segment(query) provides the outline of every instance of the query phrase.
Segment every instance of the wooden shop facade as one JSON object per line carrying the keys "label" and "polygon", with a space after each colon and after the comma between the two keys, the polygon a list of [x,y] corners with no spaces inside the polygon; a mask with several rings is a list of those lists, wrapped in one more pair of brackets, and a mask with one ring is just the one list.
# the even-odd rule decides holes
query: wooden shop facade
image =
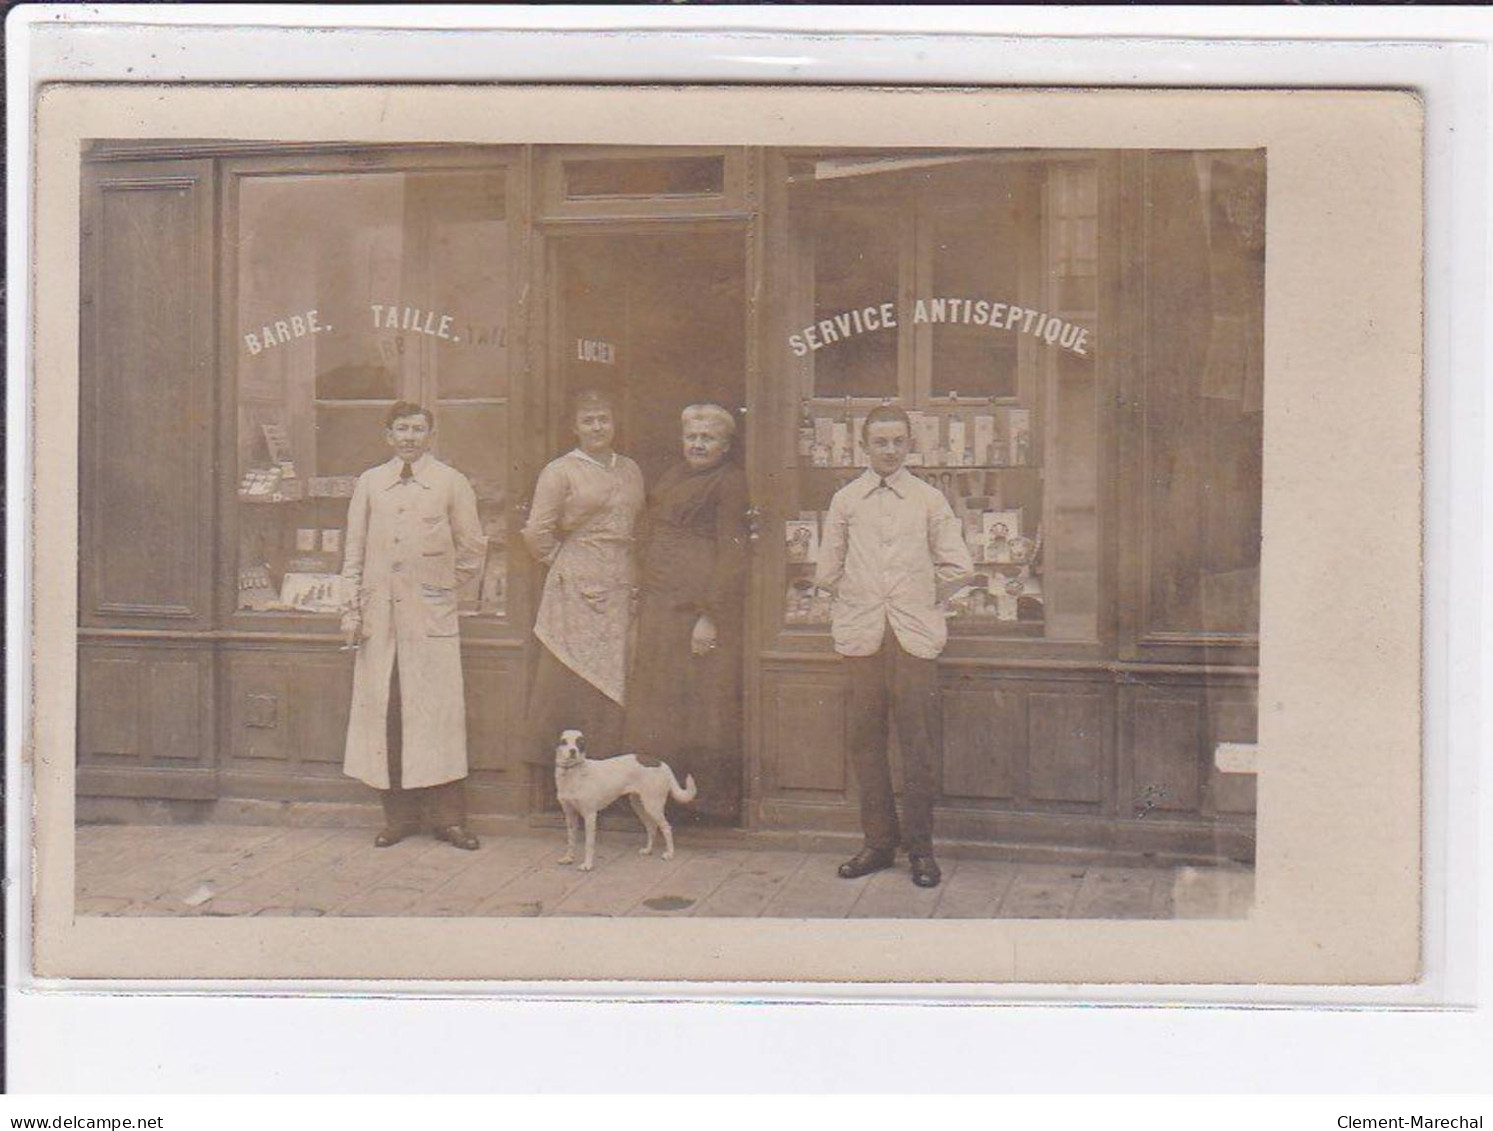
{"label": "wooden shop facade", "polygon": [[898,402],[914,416],[915,471],[944,490],[962,522],[979,574],[952,602],[942,681],[939,840],[1082,852],[1093,857],[1252,858],[1254,776],[1219,769],[1219,750],[1255,742],[1261,503],[1265,161],[1261,151],[906,150],[298,145],[102,142],[83,153],[78,791],[81,814],[143,803],[211,814],[214,802],[372,802],[366,789],[340,774],[353,664],[338,635],[336,576],[353,477],[385,457],[383,413],[400,398],[435,408],[437,455],[473,480],[489,542],[487,565],[461,602],[473,814],[548,821],[517,738],[536,647],[531,632],[542,576],[517,536],[539,468],[570,445],[567,393],[599,385],[619,400],[618,449],[636,459],[650,482],[678,457],[679,409],[712,400],[739,413],[738,449],[755,503],[741,745],[744,829],[848,832],[858,828],[844,678],[830,645],[826,610],[807,585],[829,496],[859,471],[855,424],[875,404]]}

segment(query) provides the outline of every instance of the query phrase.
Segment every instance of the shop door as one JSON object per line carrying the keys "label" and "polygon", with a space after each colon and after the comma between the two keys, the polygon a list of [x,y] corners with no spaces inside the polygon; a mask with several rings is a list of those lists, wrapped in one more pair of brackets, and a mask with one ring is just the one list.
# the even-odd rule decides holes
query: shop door
{"label": "shop door", "polygon": [[[713,402],[741,416],[745,394],[745,241],[741,231],[689,231],[666,235],[588,235],[562,239],[557,256],[556,382],[552,385],[553,452],[563,451],[575,442],[564,414],[574,392],[595,388],[611,394],[618,407],[617,450],[637,461],[650,484],[680,456],[680,411],[689,404]],[[734,456],[743,451],[739,436]]]}
{"label": "shop door", "polygon": [[[557,240],[552,312],[550,450],[555,455],[575,445],[568,409],[576,393],[593,388],[609,394],[617,408],[616,450],[638,462],[650,490],[667,470],[682,461],[681,411],[691,404],[715,403],[735,414],[739,426],[729,459],[745,461],[744,415],[746,379],[745,233],[740,229],[688,230],[662,235],[617,234],[570,236]],[[714,754],[702,756],[714,782],[708,820],[732,824],[740,817],[731,795],[740,796],[742,779],[740,667],[734,677],[701,684],[726,696],[703,710],[716,720]],[[729,630],[734,663],[744,664],[744,608]],[[704,813],[707,775],[701,775],[701,802],[690,809],[695,817]],[[635,821],[623,808],[625,824]]]}

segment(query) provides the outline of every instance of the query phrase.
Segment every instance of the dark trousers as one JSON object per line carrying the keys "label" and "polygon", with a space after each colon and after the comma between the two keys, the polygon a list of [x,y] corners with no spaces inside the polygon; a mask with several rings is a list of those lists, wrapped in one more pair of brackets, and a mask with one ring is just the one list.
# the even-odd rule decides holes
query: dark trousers
{"label": "dark trousers", "polygon": [[406,789],[402,787],[402,709],[397,656],[391,674],[386,736],[390,788],[381,792],[386,824],[394,828],[417,829],[424,822],[437,829],[465,823],[465,799],[464,778],[432,786]]}
{"label": "dark trousers", "polygon": [[[888,624],[880,652],[868,657],[843,657],[850,674],[851,756],[860,792],[862,824],[867,848],[875,850],[895,849],[900,843],[911,854],[932,854],[934,741],[939,709],[936,660],[915,657],[903,649]],[[903,806],[900,829],[894,797],[889,752],[889,710],[895,718],[903,773]]]}

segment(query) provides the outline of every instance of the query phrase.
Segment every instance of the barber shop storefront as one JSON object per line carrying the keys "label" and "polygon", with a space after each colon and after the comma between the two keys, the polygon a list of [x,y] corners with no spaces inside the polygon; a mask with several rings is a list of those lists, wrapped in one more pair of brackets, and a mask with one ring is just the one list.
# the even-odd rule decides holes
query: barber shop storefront
{"label": "barber shop storefront", "polygon": [[181,819],[376,804],[342,769],[354,664],[338,627],[349,502],[358,473],[389,458],[384,418],[395,401],[419,402],[435,411],[434,454],[471,480],[487,545],[485,564],[459,595],[472,819],[479,829],[556,820],[523,732],[544,571],[522,539],[540,469],[576,444],[570,407],[578,391],[598,390],[616,406],[616,450],[637,462],[649,489],[679,461],[681,409],[720,404],[737,419],[730,455],[748,481],[750,543],[735,660],[740,664],[738,827],[748,834],[857,832],[846,677],[830,643],[828,604],[811,582],[831,496],[867,466],[859,423],[876,405],[900,405],[913,420],[910,470],[943,492],[961,524],[976,576],[948,601],[949,642],[939,663],[942,753],[936,776],[939,841],[1106,858],[1252,859],[1260,574],[1265,163],[1262,151],[872,150],[105,143],[84,153],[78,813],[176,810]]}

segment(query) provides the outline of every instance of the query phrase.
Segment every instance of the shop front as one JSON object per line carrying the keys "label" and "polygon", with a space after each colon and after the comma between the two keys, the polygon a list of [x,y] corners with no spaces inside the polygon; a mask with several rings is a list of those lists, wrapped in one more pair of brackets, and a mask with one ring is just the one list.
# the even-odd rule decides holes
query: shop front
{"label": "shop front", "polygon": [[175,142],[94,144],[84,156],[78,783],[80,817],[164,805],[190,815],[283,802],[369,803],[367,792],[340,772],[353,668],[338,631],[342,543],[355,476],[384,457],[383,414],[399,399],[435,409],[435,454],[472,480],[488,545],[486,565],[460,596],[473,815],[550,820],[521,736],[542,573],[519,537],[538,470],[572,444],[567,407],[574,392],[598,388],[618,405],[618,445],[653,483],[679,456],[680,410],[705,401],[730,409],[753,503],[739,758],[743,829],[849,833],[858,827],[844,676],[830,646],[827,609],[810,582],[829,497],[863,468],[857,423],[875,405],[898,403],[913,417],[914,472],[940,488],[961,521],[977,578],[950,601],[950,643],[940,663],[942,726],[938,829],[943,840],[1114,857],[1252,858],[1254,778],[1232,769],[1255,740],[1263,361],[1264,155],[1254,151],[822,151],[745,148],[390,147]]}

